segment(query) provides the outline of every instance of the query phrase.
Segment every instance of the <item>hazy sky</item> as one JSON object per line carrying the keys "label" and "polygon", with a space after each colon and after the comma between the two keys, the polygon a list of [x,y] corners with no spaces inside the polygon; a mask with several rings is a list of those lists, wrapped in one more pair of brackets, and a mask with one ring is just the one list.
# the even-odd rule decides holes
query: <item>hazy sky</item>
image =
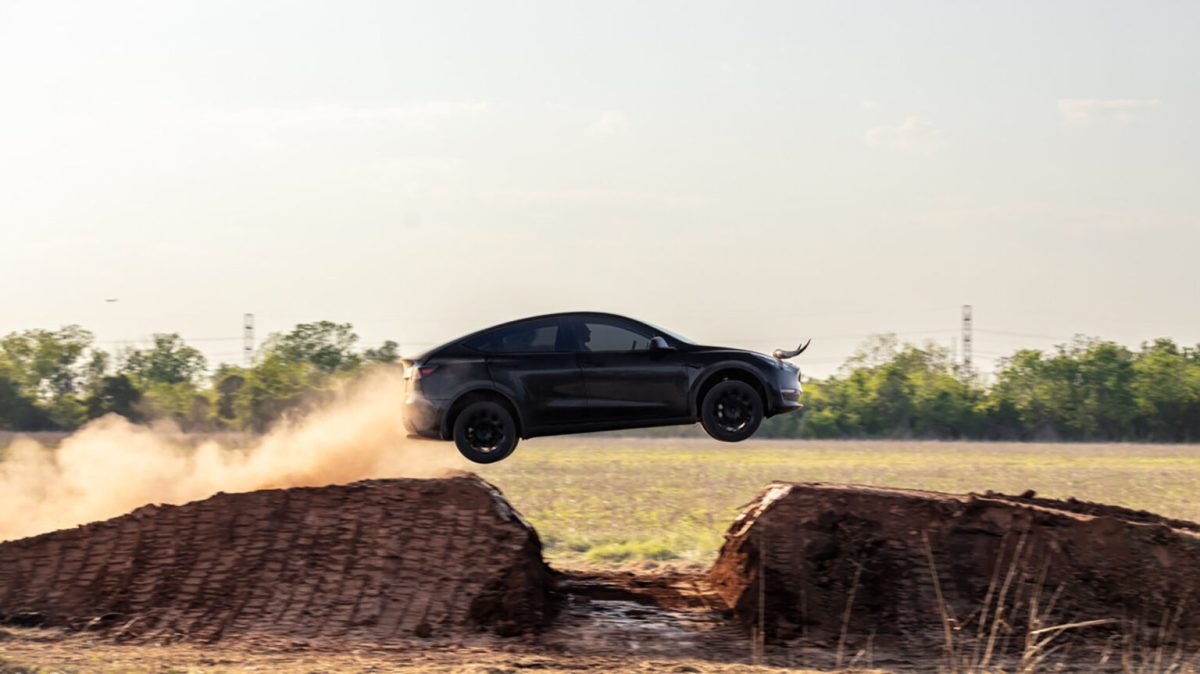
{"label": "hazy sky", "polygon": [[237,360],[242,313],[255,312],[260,336],[305,320],[352,321],[368,344],[396,338],[408,352],[503,319],[558,310],[599,308],[640,317],[699,339],[767,350],[815,335],[807,372],[828,373],[869,332],[948,342],[957,334],[959,305],[974,304],[980,359],[1087,333],[1134,344],[1158,335],[1200,343],[1200,39],[1200,2],[709,3],[705,2],[12,2],[0,0],[0,248],[4,266],[0,332],[81,322],[107,344],[177,330],[216,359]]}

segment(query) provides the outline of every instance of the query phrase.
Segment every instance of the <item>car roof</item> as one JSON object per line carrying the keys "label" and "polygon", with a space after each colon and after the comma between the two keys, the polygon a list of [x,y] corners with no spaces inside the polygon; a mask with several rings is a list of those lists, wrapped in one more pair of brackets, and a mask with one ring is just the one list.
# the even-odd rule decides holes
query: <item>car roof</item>
{"label": "car roof", "polygon": [[568,312],[559,312],[526,317],[508,321],[485,328],[479,332],[506,325],[532,320],[548,318],[555,318],[573,316],[595,316],[615,318],[640,323],[641,321],[622,315],[608,312],[590,311],[572,311]]}
{"label": "car roof", "polygon": [[590,311],[569,311],[552,313],[519,318],[488,326],[446,342],[430,349],[423,353],[413,357],[413,360],[421,360],[432,356],[449,346],[460,344],[474,337],[498,328],[528,321],[550,318],[575,317],[600,317],[611,318],[628,321],[642,325],[647,325],[643,322],[626,316],[608,312]]}
{"label": "car roof", "polygon": [[613,318],[628,321],[639,324],[646,325],[641,321],[622,315],[607,312],[587,311],[573,311],[571,312],[559,312],[525,317],[496,324],[486,327],[459,338],[449,341],[446,345],[462,342],[477,335],[499,328],[529,321],[551,318],[578,317],[598,317]]}

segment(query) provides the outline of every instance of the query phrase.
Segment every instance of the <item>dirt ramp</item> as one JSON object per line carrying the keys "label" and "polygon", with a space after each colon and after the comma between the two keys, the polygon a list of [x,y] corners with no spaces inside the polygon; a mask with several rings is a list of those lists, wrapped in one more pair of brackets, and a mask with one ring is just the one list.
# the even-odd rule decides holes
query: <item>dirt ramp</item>
{"label": "dirt ramp", "polygon": [[485,630],[511,635],[543,622],[548,579],[536,533],[514,511],[495,488],[473,475],[434,480],[377,480],[337,486],[223,494],[181,506],[146,506],[122,517],[0,545],[0,619],[13,623],[109,630],[118,637],[205,640],[263,634],[301,640],[329,637],[385,641],[413,638],[453,638]]}
{"label": "dirt ramp", "polygon": [[847,650],[893,646],[927,650],[932,657],[947,648],[964,648],[978,656],[990,641],[996,651],[1022,652],[1031,631],[1085,621],[1111,620],[1115,622],[1039,632],[1033,643],[1050,636],[1067,643],[1083,639],[1120,644],[1152,635],[1153,641],[1200,641],[1200,537],[1195,524],[1164,519],[1149,513],[1092,504],[998,495],[956,495],[844,485],[776,483],[766,488],[733,524],[709,580],[746,626],[760,626],[768,641],[780,644],[795,640],[833,645],[842,640]]}

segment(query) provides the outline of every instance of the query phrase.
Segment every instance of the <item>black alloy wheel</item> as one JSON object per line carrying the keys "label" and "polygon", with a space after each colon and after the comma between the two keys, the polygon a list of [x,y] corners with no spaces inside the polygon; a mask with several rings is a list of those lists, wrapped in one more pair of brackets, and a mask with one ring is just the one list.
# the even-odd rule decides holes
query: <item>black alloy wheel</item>
{"label": "black alloy wheel", "polygon": [[713,438],[727,442],[735,442],[747,439],[757,430],[763,419],[763,402],[757,391],[748,383],[737,380],[725,380],[712,387],[705,396],[701,404],[701,422],[706,432]]}
{"label": "black alloy wheel", "polygon": [[484,464],[497,462],[509,456],[516,447],[518,440],[515,422],[512,415],[504,405],[491,401],[481,401],[470,404],[464,408],[455,420],[453,434],[456,445],[462,455],[473,462]]}

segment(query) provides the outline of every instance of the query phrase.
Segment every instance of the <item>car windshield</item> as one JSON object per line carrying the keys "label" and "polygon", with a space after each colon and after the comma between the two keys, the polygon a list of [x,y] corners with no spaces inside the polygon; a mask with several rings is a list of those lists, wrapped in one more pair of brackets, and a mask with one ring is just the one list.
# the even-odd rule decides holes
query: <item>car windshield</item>
{"label": "car windshield", "polygon": [[654,324],[642,321],[644,324],[660,334],[668,336],[676,340],[689,345],[695,345],[696,342],[677,333]]}

